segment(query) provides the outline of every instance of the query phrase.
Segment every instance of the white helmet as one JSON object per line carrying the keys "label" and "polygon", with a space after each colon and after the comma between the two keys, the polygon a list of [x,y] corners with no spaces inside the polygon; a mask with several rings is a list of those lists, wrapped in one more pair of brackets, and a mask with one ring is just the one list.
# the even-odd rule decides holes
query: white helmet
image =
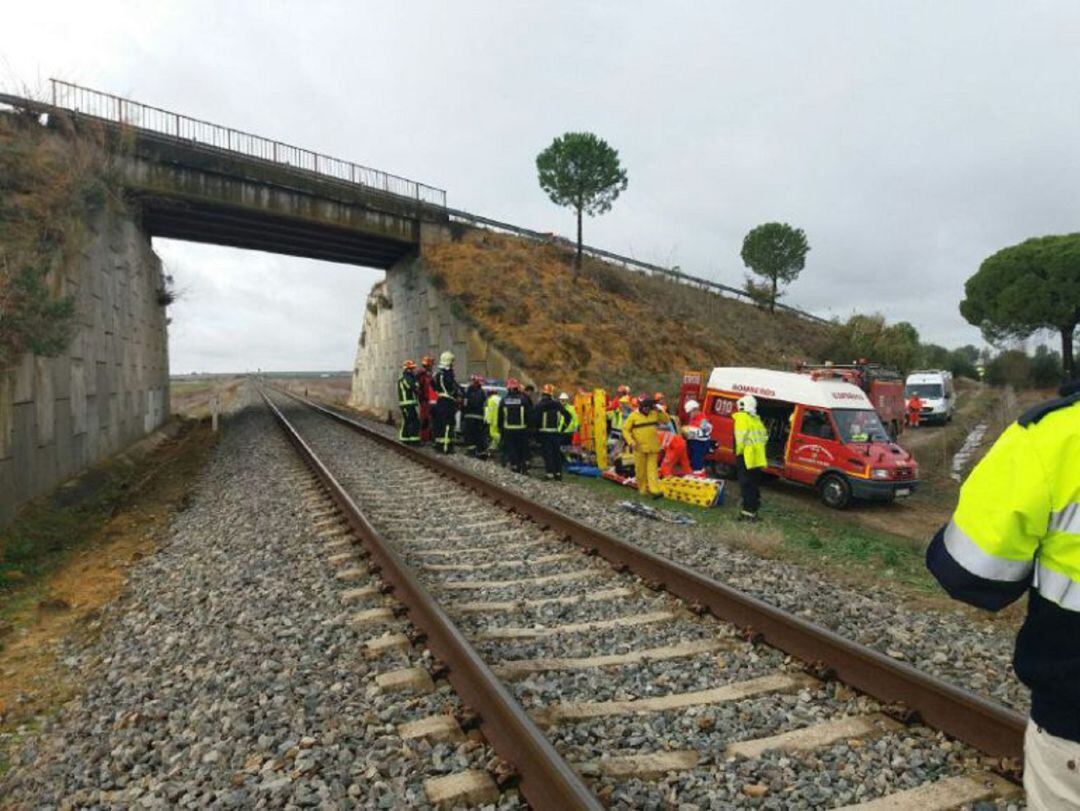
{"label": "white helmet", "polygon": [[448,368],[454,363],[455,358],[453,353],[449,351],[444,351],[440,356],[439,362],[441,367]]}
{"label": "white helmet", "polygon": [[752,395],[745,395],[738,400],[736,405],[738,410],[753,415],[757,415],[757,399]]}
{"label": "white helmet", "polygon": [[700,404],[694,399],[692,398],[687,400],[684,404],[684,409],[688,412],[700,409]]}
{"label": "white helmet", "polygon": [[565,392],[561,392],[558,397],[559,401],[564,402],[568,401],[569,399],[569,395]]}

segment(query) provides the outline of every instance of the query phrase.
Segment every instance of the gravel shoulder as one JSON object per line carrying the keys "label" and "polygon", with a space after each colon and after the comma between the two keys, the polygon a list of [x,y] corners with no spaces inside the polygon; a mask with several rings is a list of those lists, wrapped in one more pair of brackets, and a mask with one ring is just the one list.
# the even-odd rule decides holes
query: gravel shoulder
{"label": "gravel shoulder", "polygon": [[[351,621],[352,613],[372,606],[359,604],[343,608],[342,591],[376,582],[341,583],[312,524],[313,508],[301,496],[296,483],[308,476],[264,408],[250,408],[231,418],[188,508],[177,516],[161,549],[133,568],[125,596],[106,611],[100,640],[68,651],[68,661],[84,690],[24,745],[0,790],[0,806],[15,808],[76,807],[428,807],[423,781],[466,769],[483,770],[494,755],[484,742],[469,738],[456,742],[401,739],[397,725],[421,717],[460,710],[458,698],[444,681],[431,692],[388,693],[375,685],[375,676],[395,668],[428,665],[430,654],[420,647],[387,657],[369,658],[361,654],[364,640],[386,629],[361,628]],[[512,791],[497,801],[500,808],[518,807],[520,799]]]}

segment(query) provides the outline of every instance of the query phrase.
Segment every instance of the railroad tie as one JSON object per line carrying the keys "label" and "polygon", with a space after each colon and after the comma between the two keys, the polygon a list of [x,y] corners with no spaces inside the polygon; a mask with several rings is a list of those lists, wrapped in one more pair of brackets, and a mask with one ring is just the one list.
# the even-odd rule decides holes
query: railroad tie
{"label": "railroad tie", "polygon": [[338,571],[334,577],[341,582],[354,582],[366,579],[369,575],[367,569],[363,568],[351,568]]}
{"label": "railroad tie", "polygon": [[349,620],[350,624],[356,627],[362,627],[381,624],[391,622],[395,620],[395,614],[393,609],[389,607],[378,607],[357,612],[351,616]]}
{"label": "railroad tie", "polygon": [[554,704],[531,712],[538,724],[551,725],[566,721],[576,721],[605,716],[657,712],[728,702],[773,692],[790,691],[818,685],[818,681],[805,674],[784,672],[768,675],[705,690],[638,699],[595,702],[568,702]]}
{"label": "railroad tie", "polygon": [[[455,557],[462,554],[489,554],[493,551],[491,546],[480,547],[415,549],[410,544],[409,551],[417,556],[428,557]],[[547,539],[536,539],[536,540],[499,545],[499,550],[504,552],[519,551],[539,546],[547,545],[553,548],[558,548],[556,544]]]}
{"label": "railroad tie", "polygon": [[557,658],[545,658],[503,661],[492,668],[499,677],[510,679],[525,676],[534,672],[584,669],[615,666],[690,657],[732,648],[736,644],[734,640],[721,638],[679,643],[674,645],[647,649],[621,654],[600,655],[589,657]]}
{"label": "railroad tie", "polygon": [[634,590],[627,588],[617,588],[598,591],[592,591],[581,594],[555,597],[496,602],[480,601],[453,603],[447,606],[447,611],[463,614],[486,613],[517,613],[529,608],[547,605],[565,605],[583,602],[598,602],[633,596]]}
{"label": "railroad tie", "polygon": [[347,549],[352,549],[354,545],[354,542],[352,538],[348,536],[342,536],[331,540],[326,543],[327,550],[339,550],[343,551]]}
{"label": "railroad tie", "polygon": [[516,579],[485,581],[455,581],[439,584],[439,588],[446,590],[478,590],[504,588],[525,585],[542,585],[555,582],[564,582],[595,577],[604,577],[603,573],[593,569],[586,569],[569,572]]}
{"label": "railroad tie", "polygon": [[397,728],[399,736],[405,740],[424,738],[436,741],[456,742],[463,740],[465,736],[456,719],[453,715],[435,715],[400,724]]}
{"label": "railroad tie", "polygon": [[724,751],[727,757],[758,758],[768,750],[797,751],[807,751],[827,746],[839,741],[875,736],[900,729],[901,725],[882,715],[872,714],[860,716],[848,716],[823,722],[806,727],[763,738],[742,741],[731,744]]}
{"label": "railroad tie", "polygon": [[424,667],[410,667],[393,670],[377,675],[375,679],[377,686],[385,692],[394,692],[411,691],[419,693],[428,693],[433,692],[435,688],[430,673]]}
{"label": "railroad tie", "polygon": [[584,762],[572,764],[579,773],[588,776],[604,775],[615,778],[626,778],[635,777],[648,780],[657,779],[671,772],[683,771],[695,768],[700,762],[699,752],[692,750],[674,750],[661,752],[624,756],[615,756],[601,760]]}
{"label": "railroad tie", "polygon": [[572,559],[579,556],[563,553],[557,553],[537,557],[530,559],[507,559],[474,564],[466,563],[434,564],[423,564],[420,568],[427,571],[476,571],[501,567],[518,566],[524,566],[549,563]]}
{"label": "railroad tie", "polygon": [[390,651],[405,651],[409,649],[411,644],[406,634],[389,632],[377,637],[367,640],[363,643],[365,655],[371,658],[379,656]]}
{"label": "railroad tie", "polygon": [[495,804],[499,801],[500,792],[491,777],[486,771],[472,770],[429,779],[424,782],[424,790],[430,803],[440,808],[454,808],[460,806],[479,806]]}
{"label": "railroad tie", "polygon": [[358,588],[351,589],[344,591],[341,595],[341,603],[346,606],[358,603],[370,598],[380,596],[380,590],[375,586],[365,586]]}
{"label": "railroad tie", "polygon": [[944,811],[983,800],[1009,798],[1019,796],[1022,788],[991,772],[978,772],[973,774],[949,777],[862,803],[845,806],[838,811],[938,811]]}
{"label": "railroad tie", "polygon": [[581,633],[623,627],[632,627],[669,621],[678,618],[678,613],[670,611],[660,611],[619,617],[603,620],[581,622],[549,627],[495,627],[483,630],[474,635],[474,639],[480,640],[503,639],[520,639],[539,638],[563,634]]}

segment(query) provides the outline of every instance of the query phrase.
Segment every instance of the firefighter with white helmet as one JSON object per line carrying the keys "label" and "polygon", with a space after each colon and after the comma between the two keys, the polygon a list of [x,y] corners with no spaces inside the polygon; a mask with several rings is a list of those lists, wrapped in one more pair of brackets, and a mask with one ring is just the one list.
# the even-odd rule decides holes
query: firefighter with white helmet
{"label": "firefighter with white helmet", "polygon": [[712,422],[702,413],[700,405],[696,400],[691,398],[684,403],[687,419],[686,431],[687,447],[691,467],[695,475],[704,476],[705,458],[712,446]]}
{"label": "firefighter with white helmet", "polygon": [[740,520],[757,521],[760,504],[760,480],[761,470],[767,465],[766,448],[768,437],[768,431],[757,413],[757,399],[752,395],[745,395],[736,402],[736,411],[733,415],[734,442],[741,502]]}
{"label": "firefighter with white helmet", "polygon": [[431,381],[437,398],[432,415],[434,440],[437,450],[444,454],[452,453],[453,434],[459,390],[453,370],[454,356],[451,351],[444,351],[440,356],[438,368]]}

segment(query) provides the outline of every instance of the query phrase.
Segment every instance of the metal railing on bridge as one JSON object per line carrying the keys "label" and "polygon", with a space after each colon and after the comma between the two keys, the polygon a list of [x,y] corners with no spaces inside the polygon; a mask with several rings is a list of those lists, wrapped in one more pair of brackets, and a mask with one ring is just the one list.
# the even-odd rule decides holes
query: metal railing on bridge
{"label": "metal railing on bridge", "polygon": [[349,183],[382,192],[416,200],[424,204],[446,208],[446,191],[372,168],[238,130],[214,124],[57,79],[50,79],[52,87],[52,106],[147,131],[188,144],[239,154],[302,172]]}

